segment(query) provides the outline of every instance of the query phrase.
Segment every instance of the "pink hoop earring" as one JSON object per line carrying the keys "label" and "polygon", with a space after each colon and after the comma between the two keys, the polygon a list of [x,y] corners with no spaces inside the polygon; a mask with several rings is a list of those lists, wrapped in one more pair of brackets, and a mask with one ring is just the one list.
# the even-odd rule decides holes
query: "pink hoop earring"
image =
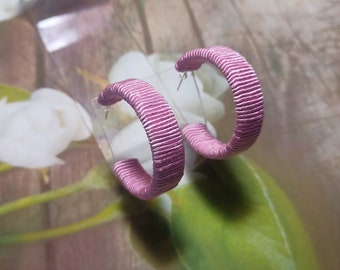
{"label": "pink hoop earring", "polygon": [[209,62],[217,67],[225,77],[231,86],[236,114],[236,122],[233,134],[229,142],[225,143],[220,141],[213,136],[203,124],[190,124],[183,129],[183,134],[193,149],[203,156],[212,159],[222,159],[241,152],[249,148],[256,140],[261,130],[264,113],[263,95],[259,81],[251,65],[238,53],[228,48],[220,46],[215,46],[207,48],[200,48],[189,51],[179,58],[176,64],[176,70],[180,72],[194,71],[200,68],[203,63]]}
{"label": "pink hoop earring", "polygon": [[119,101],[124,100],[134,109],[144,128],[150,144],[153,161],[153,177],[146,172],[137,159],[126,159],[117,161],[113,166],[113,169],[122,183],[129,192],[140,199],[148,200],[175,187],[178,183],[183,175],[184,167],[184,147],[182,135],[172,110],[163,97],[149,84],[143,81],[136,79],[130,79],[112,84],[106,87],[98,96],[98,103],[105,106],[112,105]]}

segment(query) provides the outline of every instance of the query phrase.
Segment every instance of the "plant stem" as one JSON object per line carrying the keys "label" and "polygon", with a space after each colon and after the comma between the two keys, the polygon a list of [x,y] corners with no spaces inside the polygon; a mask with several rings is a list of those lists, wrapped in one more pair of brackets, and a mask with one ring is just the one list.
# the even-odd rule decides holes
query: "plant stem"
{"label": "plant stem", "polygon": [[83,191],[90,189],[90,186],[83,181],[78,182],[74,183],[62,188],[45,192],[45,193],[38,194],[30,196],[11,202],[4,204],[0,206],[0,216],[7,214],[11,212],[15,211],[35,205],[51,201],[59,198],[64,197],[73,193]]}
{"label": "plant stem", "polygon": [[15,201],[0,205],[0,216],[25,208],[35,205],[48,202],[53,200],[67,196],[77,192],[84,192],[93,189],[110,188],[114,183],[110,171],[106,164],[102,164],[95,167],[81,180],[61,188],[26,197]]}
{"label": "plant stem", "polygon": [[97,214],[90,217],[79,222],[73,223],[73,224],[57,228],[40,231],[6,235],[0,236],[0,245],[34,241],[45,240],[65,235],[87,229],[92,227],[98,225],[108,222],[114,219],[122,214],[121,210],[121,200],[117,200],[113,202]]}

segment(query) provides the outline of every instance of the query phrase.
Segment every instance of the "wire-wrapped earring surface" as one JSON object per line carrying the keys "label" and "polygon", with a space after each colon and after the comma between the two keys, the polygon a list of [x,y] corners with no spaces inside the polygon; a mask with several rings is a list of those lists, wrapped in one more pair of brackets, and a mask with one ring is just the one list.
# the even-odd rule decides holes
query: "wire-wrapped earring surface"
{"label": "wire-wrapped earring surface", "polygon": [[163,97],[149,84],[141,80],[135,79],[130,79],[112,84],[106,87],[98,96],[98,103],[104,106],[112,105],[122,100],[126,101],[135,111],[145,130],[151,150],[153,162],[153,175],[151,176],[146,172],[137,159],[126,159],[115,162],[113,166],[114,171],[122,183],[129,192],[138,198],[146,200],[161,194],[177,186],[184,172],[184,147],[182,135],[176,119],[172,110]]}
{"label": "wire-wrapped earring surface", "polygon": [[214,137],[208,130],[204,124],[190,124],[183,129],[183,134],[193,149],[203,156],[212,159],[222,159],[241,152],[249,148],[256,140],[261,131],[264,113],[264,106],[262,90],[258,79],[252,66],[247,62],[245,58],[238,53],[226,47],[216,46],[206,48],[200,48],[189,51],[179,58],[176,64],[176,71],[183,72],[193,71],[199,69],[204,62],[209,62],[217,67],[227,80],[231,88],[235,105],[236,122],[233,134],[229,142],[225,143]]}

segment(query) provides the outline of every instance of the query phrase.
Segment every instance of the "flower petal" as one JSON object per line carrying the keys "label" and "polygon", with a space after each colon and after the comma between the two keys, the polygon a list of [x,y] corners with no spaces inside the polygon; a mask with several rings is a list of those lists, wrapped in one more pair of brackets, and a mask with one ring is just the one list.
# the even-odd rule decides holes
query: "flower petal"
{"label": "flower petal", "polygon": [[196,71],[197,75],[201,80],[203,84],[204,90],[207,93],[213,97],[217,98],[221,96],[227,89],[231,89],[227,81],[224,77],[216,68],[209,64],[203,64],[200,69]]}
{"label": "flower petal", "polygon": [[187,122],[182,126],[181,127],[181,128],[188,124],[193,123],[206,123],[207,127],[207,128],[211,133],[214,137],[215,136],[217,135],[216,131],[214,127],[209,121],[205,121],[205,119],[203,116],[195,114],[191,112],[184,111],[182,113],[184,117]]}
{"label": "flower petal", "polygon": [[[179,73],[174,68],[174,63],[167,61],[162,61],[160,56],[155,54],[148,57],[150,63],[156,72],[160,72],[157,77],[148,79],[154,79],[150,83],[161,93],[166,97],[170,97],[168,99],[174,110],[185,110],[206,117],[207,121],[213,123],[221,119],[225,113],[224,104],[214,96],[220,96],[229,87],[227,82],[223,76],[222,76],[209,65],[203,65],[202,68],[198,74],[204,74],[205,83],[200,75],[195,77],[195,79],[189,74],[187,78],[182,81],[180,88],[177,92],[177,90],[180,80]],[[162,79],[162,83],[158,82]],[[209,95],[213,92],[213,96]]]}
{"label": "flower petal", "polygon": [[0,0],[0,21],[8,20],[9,19],[14,17],[23,11],[28,5],[28,4],[32,3],[37,0]]}
{"label": "flower petal", "polygon": [[110,71],[108,77],[110,83],[121,81],[126,79],[131,78],[143,79],[154,74],[155,73],[151,66],[149,62],[143,53],[135,51],[129,52],[120,57],[118,60],[113,66]]}
{"label": "flower petal", "polygon": [[125,159],[137,158],[144,167],[149,173],[152,173],[152,158],[151,151],[145,131],[140,121],[138,120],[131,123],[122,129],[111,139],[111,147],[114,155],[115,161]]}
{"label": "flower petal", "polygon": [[44,168],[50,166],[58,165],[62,165],[64,162],[60,159],[54,156],[43,153],[26,148],[22,148],[20,144],[16,144],[12,141],[8,142],[4,141],[0,141],[0,161],[10,164],[14,166],[18,166],[28,168]]}
{"label": "flower petal", "polygon": [[83,117],[81,117],[80,111],[84,114],[84,118],[89,117],[83,108],[78,105],[67,95],[54,89],[44,88],[36,91],[32,94],[30,100],[6,104],[2,101],[0,107],[1,111],[0,118],[0,150],[1,148],[0,160],[13,165],[31,168],[36,167],[43,167],[62,164],[62,161],[55,156],[66,149],[72,140],[84,139],[91,134],[85,125]]}
{"label": "flower petal", "polygon": [[67,130],[71,133],[70,141],[75,140],[82,140],[87,138],[91,135],[90,130],[92,130],[92,124],[89,116],[85,109],[77,102],[76,102],[67,95],[59,91],[53,89],[47,88],[42,88],[35,91],[32,95],[31,101],[42,103],[41,102],[45,103],[58,115],[60,123],[59,127],[63,129]]}
{"label": "flower petal", "polygon": [[[149,62],[143,53],[135,51],[133,51],[125,54],[118,59],[109,72],[108,79],[110,83],[121,81],[129,78],[144,79],[147,77],[151,76],[155,73],[151,66]],[[134,110],[125,102],[120,102],[115,105],[116,106],[125,113],[129,114],[129,116],[135,116]]]}
{"label": "flower petal", "polygon": [[73,131],[67,128],[63,128],[60,123],[61,121],[58,115],[49,109],[49,107],[45,104],[33,104],[28,102],[23,110],[18,111],[9,118],[6,128],[2,132],[0,139],[2,141],[9,140],[7,141],[12,141],[21,146],[22,149],[29,149],[35,152],[43,152],[50,153],[54,155],[59,153],[65,149],[69,144],[73,135]]}
{"label": "flower petal", "polygon": [[73,137],[73,141],[79,141],[84,140],[91,136],[91,132],[93,128],[93,125],[90,117],[86,110],[77,102],[76,101],[76,105],[78,113],[77,112],[78,116],[77,117],[78,119],[75,133]]}

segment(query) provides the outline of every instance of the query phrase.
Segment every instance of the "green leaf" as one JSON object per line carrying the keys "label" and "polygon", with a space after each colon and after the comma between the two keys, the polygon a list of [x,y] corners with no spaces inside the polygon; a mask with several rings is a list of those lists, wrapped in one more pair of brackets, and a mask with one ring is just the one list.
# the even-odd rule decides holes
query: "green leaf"
{"label": "green leaf", "polygon": [[156,269],[168,270],[177,269],[175,270],[185,269],[182,264],[178,256],[172,239],[168,215],[162,206],[164,203],[164,198],[158,197],[149,201],[142,201],[129,194],[125,194],[122,201],[124,210],[129,220],[129,241],[134,250],[146,261]]}
{"label": "green leaf", "polygon": [[262,170],[243,158],[236,157],[223,161],[208,161],[200,168],[209,179],[197,181],[169,193],[173,201],[173,209],[171,219],[171,226],[175,244],[179,255],[188,269],[227,269],[236,270],[255,269],[263,270],[270,269],[281,270],[294,269],[307,270],[318,269],[311,243],[293,206],[289,200],[273,179]]}
{"label": "green leaf", "polygon": [[172,240],[170,228],[168,220],[163,216],[153,211],[149,210],[142,213],[142,214],[130,217],[130,221],[129,234],[130,242],[135,251],[137,251],[139,255],[156,269],[168,270],[177,269],[183,269],[181,262],[178,257]]}
{"label": "green leaf", "polygon": [[0,84],[0,99],[7,97],[7,102],[13,102],[25,100],[29,99],[29,98],[31,94],[29,91],[18,88],[17,87],[3,84]]}

